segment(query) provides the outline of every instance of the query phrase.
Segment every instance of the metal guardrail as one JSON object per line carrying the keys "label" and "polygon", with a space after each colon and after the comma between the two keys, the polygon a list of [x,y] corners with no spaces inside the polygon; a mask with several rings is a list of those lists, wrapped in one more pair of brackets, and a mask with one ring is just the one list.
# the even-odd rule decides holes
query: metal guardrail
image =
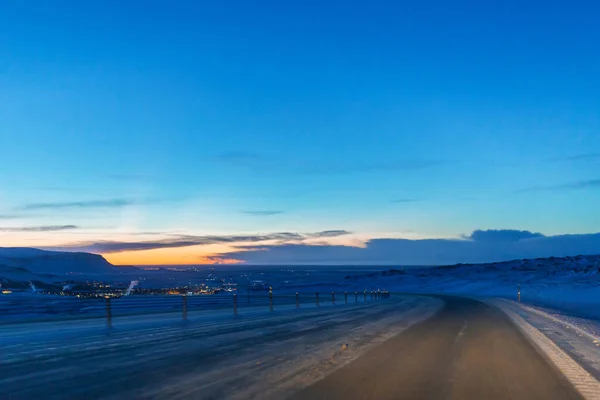
{"label": "metal guardrail", "polygon": [[277,307],[285,306],[298,309],[307,305],[318,307],[327,304],[331,305],[367,302],[390,298],[390,293],[386,291],[294,293],[276,295],[272,291],[263,294],[243,293],[206,295],[133,295],[114,298],[78,298],[74,296],[10,296],[0,297],[0,325],[26,322],[59,321],[78,319],[105,318],[108,327],[112,327],[114,319],[120,317],[171,313],[177,315],[183,320],[187,320],[190,313],[214,310],[230,310],[234,316],[249,310],[265,310],[276,311]]}

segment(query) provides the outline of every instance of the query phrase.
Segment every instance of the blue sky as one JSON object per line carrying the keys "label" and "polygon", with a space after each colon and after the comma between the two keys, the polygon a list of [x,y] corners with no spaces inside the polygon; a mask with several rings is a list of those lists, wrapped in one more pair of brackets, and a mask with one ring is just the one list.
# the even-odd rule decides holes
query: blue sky
{"label": "blue sky", "polygon": [[[600,225],[600,100],[599,5],[594,2],[516,1],[327,2],[235,1],[219,2],[167,1],[8,1],[0,4],[0,145],[3,167],[0,171],[0,241],[9,245],[60,246],[103,240],[164,240],[171,235],[237,235],[280,232],[314,233],[336,229],[352,233],[325,240],[354,245],[373,238],[453,238],[480,229],[526,229],[550,235],[597,232]],[[177,247],[161,256],[135,251],[115,261],[182,260]],[[232,249],[195,246],[186,249],[185,261]]]}

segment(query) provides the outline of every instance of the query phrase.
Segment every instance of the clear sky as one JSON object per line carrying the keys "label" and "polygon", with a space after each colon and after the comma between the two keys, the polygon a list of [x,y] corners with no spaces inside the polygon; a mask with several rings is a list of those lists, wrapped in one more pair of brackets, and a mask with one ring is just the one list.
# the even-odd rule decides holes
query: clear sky
{"label": "clear sky", "polygon": [[363,246],[372,238],[453,238],[480,229],[524,229],[550,235],[600,232],[600,5],[595,1],[220,1],[3,1],[0,7],[0,245],[72,248],[100,252],[116,263],[201,263],[241,245],[328,244]]}

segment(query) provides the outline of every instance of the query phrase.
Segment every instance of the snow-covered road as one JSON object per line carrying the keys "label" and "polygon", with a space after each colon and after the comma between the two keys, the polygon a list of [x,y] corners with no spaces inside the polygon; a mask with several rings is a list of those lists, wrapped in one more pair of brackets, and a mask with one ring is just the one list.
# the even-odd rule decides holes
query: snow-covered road
{"label": "snow-covered road", "polygon": [[95,329],[63,325],[58,329],[48,329],[43,333],[17,327],[0,335],[2,341],[0,385],[0,398],[21,399],[41,398],[50,399],[73,398],[204,398],[280,398],[319,379],[411,325],[432,316],[444,304],[439,300],[426,297],[397,295],[388,300],[296,310],[285,309],[272,313],[250,313],[236,317],[217,315],[193,318],[186,324],[166,320],[160,325],[145,323],[124,325],[116,328],[108,335]]}

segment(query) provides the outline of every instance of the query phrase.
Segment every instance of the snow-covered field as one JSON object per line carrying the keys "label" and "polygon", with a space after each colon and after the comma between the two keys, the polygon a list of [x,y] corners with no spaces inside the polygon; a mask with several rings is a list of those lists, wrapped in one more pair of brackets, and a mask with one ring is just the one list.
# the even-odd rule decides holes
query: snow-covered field
{"label": "snow-covered field", "polygon": [[347,290],[360,289],[364,286],[385,288],[393,292],[426,293],[438,293],[485,297],[498,297],[516,300],[519,287],[521,294],[521,300],[528,304],[560,310],[573,316],[590,319],[600,319],[600,256],[580,256],[574,257],[523,260],[486,264],[463,264],[430,268],[405,269],[390,270],[385,272],[347,278]]}

